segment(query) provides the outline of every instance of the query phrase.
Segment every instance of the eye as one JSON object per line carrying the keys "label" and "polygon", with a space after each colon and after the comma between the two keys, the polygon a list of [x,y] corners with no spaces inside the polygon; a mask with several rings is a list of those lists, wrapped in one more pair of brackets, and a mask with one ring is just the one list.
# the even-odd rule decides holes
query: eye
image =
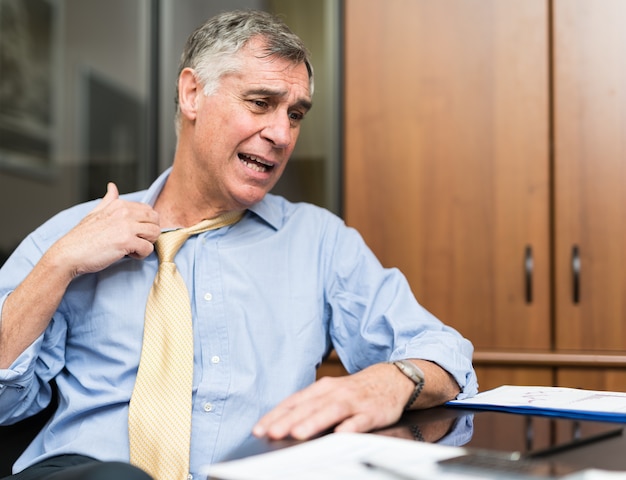
{"label": "eye", "polygon": [[297,111],[293,111],[289,113],[289,115],[290,121],[293,123],[297,123],[301,122],[304,118],[306,116],[302,113]]}
{"label": "eye", "polygon": [[265,100],[259,99],[254,99],[250,100],[250,102],[253,107],[259,110],[265,110],[269,107],[269,103]]}

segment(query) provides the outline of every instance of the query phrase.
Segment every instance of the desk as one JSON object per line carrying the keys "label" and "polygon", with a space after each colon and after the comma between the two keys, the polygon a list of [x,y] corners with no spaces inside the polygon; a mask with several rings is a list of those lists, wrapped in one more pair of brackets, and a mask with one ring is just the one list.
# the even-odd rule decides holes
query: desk
{"label": "desk", "polygon": [[439,407],[427,410],[407,412],[397,424],[378,433],[397,436],[412,437],[418,427],[424,440],[438,443],[446,440],[445,435],[453,425],[470,419],[473,427],[464,446],[469,448],[511,452],[516,451],[531,457],[543,458],[588,468],[598,468],[607,470],[626,471],[626,424],[577,420],[531,415],[523,415],[479,410],[473,411],[448,407]]}
{"label": "desk", "polygon": [[[626,424],[565,419],[541,416],[516,414],[478,410],[473,411],[449,407],[438,407],[426,410],[407,412],[396,425],[374,432],[380,435],[384,435],[434,443],[505,452],[519,452],[527,456],[547,459],[585,468],[598,468],[607,470],[626,471]],[[299,443],[288,440],[273,442],[265,440],[251,439],[228,459],[234,459],[275,450]]]}

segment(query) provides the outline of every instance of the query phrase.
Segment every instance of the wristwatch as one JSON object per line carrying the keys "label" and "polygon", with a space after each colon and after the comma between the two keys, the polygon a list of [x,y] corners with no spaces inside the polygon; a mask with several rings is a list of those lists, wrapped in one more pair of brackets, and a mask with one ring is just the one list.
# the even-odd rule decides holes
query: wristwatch
{"label": "wristwatch", "polygon": [[423,371],[412,362],[408,360],[396,360],[398,361],[387,362],[394,365],[415,384],[415,388],[404,409],[407,410],[412,406],[420,394],[424,386],[425,380]]}

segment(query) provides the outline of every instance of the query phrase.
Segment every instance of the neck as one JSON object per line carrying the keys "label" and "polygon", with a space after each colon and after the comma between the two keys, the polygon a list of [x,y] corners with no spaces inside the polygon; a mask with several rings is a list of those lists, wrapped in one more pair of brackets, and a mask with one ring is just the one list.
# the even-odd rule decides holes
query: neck
{"label": "neck", "polygon": [[185,228],[195,225],[203,220],[216,218],[224,214],[231,212],[239,212],[242,210],[232,209],[217,208],[207,203],[205,199],[194,194],[192,184],[181,190],[177,185],[185,185],[185,182],[178,182],[170,177],[164,186],[155,203],[154,208],[159,213],[160,224],[161,228]]}

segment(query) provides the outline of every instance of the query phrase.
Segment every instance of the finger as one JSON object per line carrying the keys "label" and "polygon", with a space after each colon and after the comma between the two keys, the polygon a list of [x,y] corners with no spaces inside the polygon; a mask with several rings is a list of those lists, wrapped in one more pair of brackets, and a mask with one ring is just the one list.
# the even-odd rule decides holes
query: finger
{"label": "finger", "polygon": [[127,255],[132,258],[137,259],[143,259],[149,256],[154,250],[154,244],[150,241],[138,238],[136,244],[133,248]]}
{"label": "finger", "polygon": [[293,437],[300,440],[305,440],[334,427],[345,419],[350,418],[354,411],[349,402],[339,402],[328,399],[327,403],[323,404],[321,402],[315,410],[309,411],[305,414],[293,419],[288,433]]}
{"label": "finger", "polygon": [[154,250],[154,242],[156,242],[161,231],[158,224],[148,223],[143,223],[141,226],[141,231],[138,231],[136,235],[137,239],[133,243],[131,251],[129,251],[127,255],[132,258],[139,259],[147,258]]}
{"label": "finger", "polygon": [[335,383],[334,379],[327,380],[319,381],[307,388],[289,397],[261,419],[252,432],[257,436],[267,436],[273,439],[280,439],[290,436],[299,439],[309,438],[334,426],[351,414],[351,403],[336,396],[334,387]]}
{"label": "finger", "polygon": [[[282,428],[274,426],[280,422],[284,425],[287,425],[288,415],[298,406],[302,406],[306,400],[308,393],[316,384],[315,384],[291,395],[281,402],[275,407],[264,415],[253,428],[253,434],[258,437],[262,437],[268,435],[268,431],[273,427],[273,433],[278,436],[273,438],[282,438],[288,434],[288,428],[284,427]],[[279,429],[285,432],[283,436],[280,436]]]}
{"label": "finger", "polygon": [[152,243],[156,242],[156,241],[161,233],[161,230],[157,219],[157,222],[144,222],[140,223],[138,231],[136,235],[140,238],[148,241]]}
{"label": "finger", "polygon": [[[325,423],[316,419],[322,415],[328,417],[328,412],[323,413],[316,407],[301,406],[289,411],[282,411],[280,416],[264,427],[263,435],[274,440],[283,439],[289,437],[302,440],[307,439],[322,431],[326,430],[335,424],[332,421]],[[254,434],[259,436],[259,430],[255,427]]]}
{"label": "finger", "polygon": [[119,192],[117,187],[115,183],[109,182],[107,185],[107,192],[99,203],[94,209],[93,212],[98,211],[103,209],[115,200],[119,198]]}
{"label": "finger", "polygon": [[385,424],[379,425],[374,422],[372,417],[364,414],[358,414],[353,416],[346,419],[342,422],[337,425],[334,430],[336,432],[366,432],[370,431],[375,428],[381,426],[385,426]]}
{"label": "finger", "polygon": [[367,432],[377,428],[386,426],[399,420],[401,414],[394,415],[381,406],[369,407],[367,401],[359,397],[348,396],[336,398],[338,395],[329,395],[323,401],[319,401],[317,410],[306,415],[299,419],[295,420],[290,430],[290,434],[296,439],[306,439],[323,431],[333,427],[335,432]]}
{"label": "finger", "polygon": [[336,379],[330,378],[323,378],[308,386],[303,389],[292,394],[283,400],[273,409],[269,412],[258,422],[262,424],[272,422],[289,411],[308,402],[312,402],[331,388],[328,384],[333,382]]}

